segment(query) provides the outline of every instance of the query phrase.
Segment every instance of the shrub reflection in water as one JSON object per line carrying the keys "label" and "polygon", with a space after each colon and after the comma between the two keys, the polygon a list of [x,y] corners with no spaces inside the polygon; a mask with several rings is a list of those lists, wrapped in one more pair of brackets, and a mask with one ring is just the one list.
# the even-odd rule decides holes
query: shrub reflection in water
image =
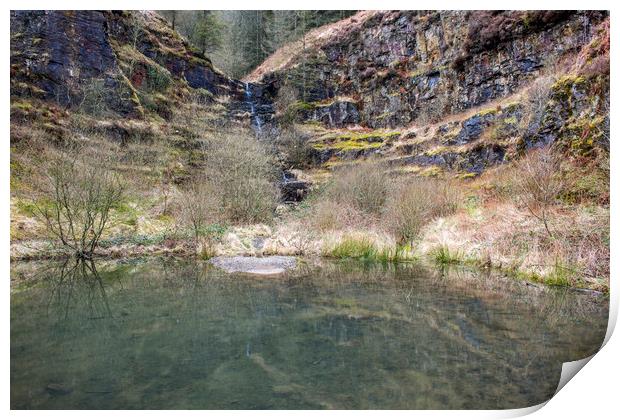
{"label": "shrub reflection in water", "polygon": [[416,265],[371,265],[354,262],[333,263],[322,260],[286,277],[264,278],[224,273],[204,263],[171,259],[151,259],[127,261],[69,261],[51,264],[14,263],[12,267],[11,300],[11,408],[193,408],[250,409],[277,408],[436,408],[515,408],[537,404],[552,396],[560,376],[561,363],[593,354],[602,343],[607,323],[608,299],[567,289],[531,285],[491,273],[447,271]]}

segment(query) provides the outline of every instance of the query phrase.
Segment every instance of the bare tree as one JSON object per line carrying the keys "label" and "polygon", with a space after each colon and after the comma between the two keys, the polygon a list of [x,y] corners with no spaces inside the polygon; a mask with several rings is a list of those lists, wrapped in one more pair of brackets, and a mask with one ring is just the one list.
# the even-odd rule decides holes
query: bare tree
{"label": "bare tree", "polygon": [[204,231],[206,226],[217,221],[218,209],[218,204],[215,194],[210,190],[209,186],[204,179],[198,179],[191,183],[184,193],[181,209],[181,215],[186,225],[190,227],[195,240],[197,241]]}
{"label": "bare tree", "polygon": [[105,81],[102,79],[94,78],[88,81],[84,81],[81,85],[80,89],[81,93],[81,97],[77,107],[82,112],[95,116],[102,116],[107,110],[106,97],[109,93],[105,87]]}
{"label": "bare tree", "polygon": [[379,215],[383,209],[389,188],[390,181],[385,175],[385,169],[381,164],[370,161],[366,161],[339,170],[334,177],[334,181],[328,188],[327,192],[329,197],[335,201],[345,204],[349,204],[361,211],[373,215]]}
{"label": "bare tree", "polygon": [[61,242],[63,246],[73,251],[78,258],[90,259],[109,222],[110,210],[123,199],[124,186],[119,176],[110,169],[105,160],[95,163],[88,160],[76,152],[65,152],[58,158],[52,161],[46,171],[47,187],[44,192],[44,199],[36,207],[38,212],[44,219],[49,232]]}
{"label": "bare tree", "polygon": [[162,215],[168,215],[170,197],[172,193],[172,188],[174,181],[174,169],[173,162],[168,161],[161,171],[160,174],[160,184],[161,192],[163,200],[163,204]]}
{"label": "bare tree", "polygon": [[516,198],[520,204],[524,205],[530,214],[542,223],[549,236],[553,237],[552,231],[550,227],[551,208],[557,201],[558,196],[564,188],[564,182],[560,174],[560,156],[549,145],[539,150],[532,151],[530,155],[521,160],[517,165],[520,175],[517,181],[517,193]]}

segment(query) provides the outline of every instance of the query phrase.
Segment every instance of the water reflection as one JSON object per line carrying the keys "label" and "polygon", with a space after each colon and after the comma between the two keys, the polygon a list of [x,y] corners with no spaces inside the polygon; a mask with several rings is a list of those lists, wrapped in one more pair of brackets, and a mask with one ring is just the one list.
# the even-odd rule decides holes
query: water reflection
{"label": "water reflection", "polygon": [[77,305],[84,305],[90,313],[89,318],[94,319],[112,316],[106,292],[93,260],[79,259],[67,259],[59,265],[51,267],[48,273],[50,291],[49,300],[46,306],[48,315],[54,315],[67,319],[71,308]]}
{"label": "water reflection", "polygon": [[382,408],[513,408],[536,404],[550,398],[558,382],[562,362],[588,356],[598,349],[604,336],[608,309],[606,298],[525,284],[486,273],[452,270],[442,272],[417,265],[385,266],[321,262],[287,278],[268,279],[222,273],[206,264],[169,259],[99,263],[69,261],[52,267],[15,264],[12,268],[11,327],[11,408]]}

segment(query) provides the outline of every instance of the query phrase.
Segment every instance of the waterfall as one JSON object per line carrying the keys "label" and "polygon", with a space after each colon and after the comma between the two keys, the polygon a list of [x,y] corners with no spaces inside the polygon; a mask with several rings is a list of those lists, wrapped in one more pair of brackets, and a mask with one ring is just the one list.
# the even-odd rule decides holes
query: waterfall
{"label": "waterfall", "polygon": [[259,135],[261,134],[262,128],[260,118],[256,110],[256,106],[253,99],[253,95],[251,91],[249,83],[245,81],[245,93],[246,101],[249,105],[250,110],[252,119]]}

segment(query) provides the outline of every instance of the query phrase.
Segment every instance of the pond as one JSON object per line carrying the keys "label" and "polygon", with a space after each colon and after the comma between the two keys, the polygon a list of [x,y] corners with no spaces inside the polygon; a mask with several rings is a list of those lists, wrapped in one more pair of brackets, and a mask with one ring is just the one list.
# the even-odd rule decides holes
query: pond
{"label": "pond", "polygon": [[79,264],[74,262],[12,263],[11,273],[11,409],[491,409],[518,408],[538,404],[550,398],[557,387],[563,362],[591,356],[601,346],[607,326],[608,300],[605,296],[533,285],[493,273],[428,267],[421,265],[371,265],[355,262],[316,261],[287,276],[274,277],[228,274],[205,263],[178,259],[142,259]]}

